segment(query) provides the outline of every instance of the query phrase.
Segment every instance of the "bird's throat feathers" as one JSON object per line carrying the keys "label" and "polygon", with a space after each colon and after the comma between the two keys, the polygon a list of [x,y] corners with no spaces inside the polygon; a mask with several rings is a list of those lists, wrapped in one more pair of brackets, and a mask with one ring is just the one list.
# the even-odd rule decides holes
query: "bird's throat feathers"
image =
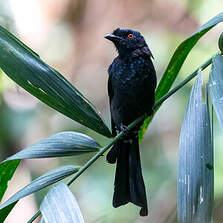
{"label": "bird's throat feathers", "polygon": [[130,60],[141,56],[148,57],[150,60],[150,58],[154,58],[148,46],[146,45],[145,45],[140,48],[134,49],[135,50],[129,49],[123,49],[119,47],[119,48],[116,47],[117,52],[118,52],[120,59],[125,59]]}

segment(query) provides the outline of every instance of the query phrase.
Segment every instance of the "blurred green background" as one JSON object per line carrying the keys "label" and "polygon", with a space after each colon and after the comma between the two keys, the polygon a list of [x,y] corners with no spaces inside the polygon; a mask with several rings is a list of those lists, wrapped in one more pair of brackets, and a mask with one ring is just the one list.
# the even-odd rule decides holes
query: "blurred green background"
{"label": "blurred green background", "polygon": [[[107,124],[110,125],[110,118],[107,91],[107,68],[117,54],[112,44],[102,37],[117,27],[135,29],[142,32],[154,56],[154,62],[159,80],[171,57],[171,56],[178,45],[201,25],[222,11],[222,0],[215,0],[209,1],[199,0],[195,1],[189,0],[176,1],[172,0],[112,0],[18,0],[0,0],[0,24],[8,29],[39,54],[41,58],[60,72],[70,81],[89,99],[95,104]],[[115,167],[105,162],[105,157],[102,157],[73,183],[72,189],[78,201],[86,222],[93,223],[113,222],[130,223],[167,223],[176,222],[177,170],[179,135],[184,112],[192,82],[191,82],[165,102],[155,117],[146,134],[141,146],[141,155],[143,171],[148,197],[150,212],[149,216],[143,218],[138,215],[139,209],[130,204],[114,210],[112,206],[113,186]],[[44,138],[61,131],[78,131],[89,135],[98,141],[101,145],[105,145],[109,140],[67,118],[43,104],[15,84],[5,75],[0,72],[0,161],[12,154]],[[23,161],[18,168],[6,194],[4,200],[36,177],[60,165],[69,164],[83,165],[93,154],[89,154],[71,158],[32,160]],[[202,38],[189,56],[181,71],[176,83],[181,81],[196,68],[218,51],[217,45],[218,37],[222,30],[222,25],[219,25]],[[223,222],[223,152],[222,148],[223,138],[223,133],[215,117],[215,192],[214,223]],[[5,222],[26,222],[37,210],[46,190],[42,190],[34,196],[30,196],[20,201]],[[204,81],[208,80],[208,72],[204,72]]]}

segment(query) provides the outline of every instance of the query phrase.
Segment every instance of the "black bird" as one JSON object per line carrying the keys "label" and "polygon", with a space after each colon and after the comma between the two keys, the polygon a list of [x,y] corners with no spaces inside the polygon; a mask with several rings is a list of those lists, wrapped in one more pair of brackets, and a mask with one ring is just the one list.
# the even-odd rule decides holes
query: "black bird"
{"label": "black bird", "polygon": [[[119,132],[126,129],[126,126],[145,113],[152,116],[153,110],[153,106],[155,101],[156,73],[153,64],[151,60],[152,54],[140,32],[127,29],[122,29],[118,28],[111,33],[105,36],[105,38],[113,42],[118,52],[118,55],[109,67],[108,71],[109,75],[108,84],[108,91],[110,104],[111,118],[112,133],[114,136]],[[116,143],[107,155],[107,161],[110,163],[117,163],[114,187],[113,206],[116,207],[127,204],[129,202],[141,207],[140,214],[142,216],[148,215],[146,192],[143,178],[141,168],[138,138],[138,131],[142,123],[141,123],[132,130],[126,133],[125,136]]]}

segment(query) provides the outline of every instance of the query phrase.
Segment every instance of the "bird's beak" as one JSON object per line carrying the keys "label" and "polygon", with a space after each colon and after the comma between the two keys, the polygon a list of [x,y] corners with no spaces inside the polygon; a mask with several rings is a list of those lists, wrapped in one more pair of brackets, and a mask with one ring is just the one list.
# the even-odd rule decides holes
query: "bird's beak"
{"label": "bird's beak", "polygon": [[117,42],[121,40],[121,37],[115,35],[111,33],[112,34],[108,34],[103,38],[105,38],[113,42]]}

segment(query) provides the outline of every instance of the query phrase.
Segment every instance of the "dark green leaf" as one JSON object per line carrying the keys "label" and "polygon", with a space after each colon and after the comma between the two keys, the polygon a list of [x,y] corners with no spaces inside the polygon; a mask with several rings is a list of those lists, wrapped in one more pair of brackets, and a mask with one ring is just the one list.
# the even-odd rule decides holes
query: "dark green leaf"
{"label": "dark green leaf", "polygon": [[212,65],[210,74],[209,79],[209,86],[210,96],[216,113],[219,121],[220,122],[222,127],[223,127],[223,56],[219,55],[218,55],[213,59],[213,63]]}
{"label": "dark green leaf", "polygon": [[40,210],[43,216],[42,222],[66,223],[70,222],[79,223],[84,223],[84,222],[81,211],[75,198],[73,194],[65,183],[59,183],[51,189],[47,194],[44,199],[40,207]]}
{"label": "dark green leaf", "polygon": [[[7,189],[8,185],[8,181],[10,181],[16,169],[20,162],[20,160],[15,160],[5,163],[0,163],[0,202],[4,194]],[[6,208],[2,210],[0,210],[0,223],[3,223],[8,215],[11,211],[16,203],[13,203]]]}
{"label": "dark green leaf", "polygon": [[75,132],[61,132],[49,137],[42,140],[24,149],[8,158],[4,161],[2,162],[6,162],[10,160],[25,159],[42,158],[57,157],[68,156],[72,156],[81,154],[89,152],[94,152],[99,150],[100,146],[95,140],[83,134]]}
{"label": "dark green leaf", "polygon": [[178,170],[178,222],[183,223],[194,222],[211,222],[212,216],[214,186],[213,169],[213,151],[211,139],[211,131],[208,104],[202,102],[201,84],[202,86],[201,72],[197,78],[194,84],[187,107],[184,117],[184,119],[181,130],[180,138]]}
{"label": "dark green leaf", "polygon": [[68,166],[63,166],[56,169],[52,170],[41,176],[36,179],[26,186],[16,193],[11,197],[4,203],[0,206],[0,211],[6,208],[10,205],[24,197],[40,190],[61,180],[74,173],[78,171],[80,167],[79,166],[75,166],[67,165]]}
{"label": "dark green leaf", "polygon": [[0,211],[0,223],[3,223],[13,208],[17,202],[15,202],[10,205],[1,210]]}
{"label": "dark green leaf", "polygon": [[[169,91],[179,72],[186,58],[192,49],[201,37],[211,29],[217,24],[223,21],[223,13],[220,13],[205,24],[201,27],[194,33],[188,38],[179,45],[173,55],[162,77],[156,90],[156,101],[157,101],[162,97]],[[140,140],[141,140],[147,128],[153,117],[150,117],[145,120],[143,125],[139,133],[139,136]],[[156,108],[156,112],[158,110],[160,106]]]}
{"label": "dark green leaf", "polygon": [[0,202],[4,194],[7,189],[8,185],[8,181],[10,181],[16,169],[20,162],[20,160],[13,160],[15,161],[11,161],[6,163],[0,163]]}
{"label": "dark green leaf", "polygon": [[98,113],[91,103],[69,82],[59,73],[41,60],[38,55],[26,46],[14,36],[6,30],[0,26],[0,66],[5,73],[13,80],[22,87],[36,97],[48,105],[70,118],[88,127],[105,136],[111,137],[111,133],[100,117]]}
{"label": "dark green leaf", "polygon": [[219,48],[222,54],[223,52],[223,32],[222,32],[219,38],[218,43]]}

